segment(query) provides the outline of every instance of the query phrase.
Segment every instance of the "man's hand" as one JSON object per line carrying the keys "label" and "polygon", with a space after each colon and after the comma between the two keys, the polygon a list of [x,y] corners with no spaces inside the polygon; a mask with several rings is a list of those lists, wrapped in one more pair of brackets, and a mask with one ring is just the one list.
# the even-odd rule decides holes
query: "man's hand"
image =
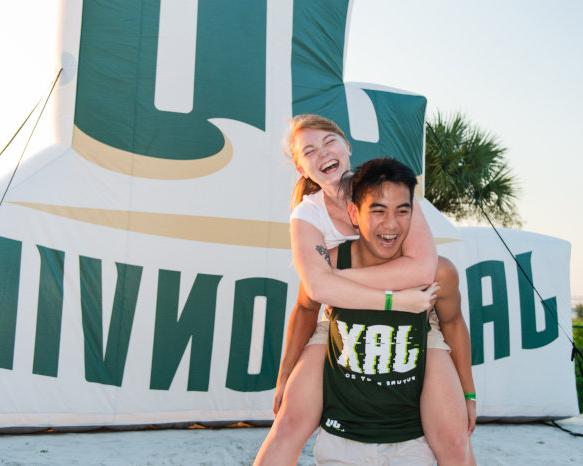
{"label": "man's hand", "polygon": [[477,416],[476,411],[476,401],[474,400],[466,400],[466,404],[468,415],[468,431],[470,435],[474,432],[476,425],[476,420]]}

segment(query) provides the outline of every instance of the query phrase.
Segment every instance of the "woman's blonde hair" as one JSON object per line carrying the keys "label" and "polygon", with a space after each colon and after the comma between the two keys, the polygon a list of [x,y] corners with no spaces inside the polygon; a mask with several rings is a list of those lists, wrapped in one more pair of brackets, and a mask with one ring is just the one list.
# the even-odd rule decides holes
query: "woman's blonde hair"
{"label": "woman's blonde hair", "polygon": [[[297,167],[298,154],[296,153],[295,140],[298,132],[304,129],[315,129],[322,130],[334,133],[340,136],[345,142],[350,150],[350,144],[344,133],[336,123],[329,119],[319,115],[311,114],[302,114],[294,117],[290,122],[290,126],[286,142],[286,153],[292,160]],[[291,206],[292,210],[301,202],[304,195],[313,194],[322,188],[311,179],[300,176],[296,182],[292,191],[291,200]]]}

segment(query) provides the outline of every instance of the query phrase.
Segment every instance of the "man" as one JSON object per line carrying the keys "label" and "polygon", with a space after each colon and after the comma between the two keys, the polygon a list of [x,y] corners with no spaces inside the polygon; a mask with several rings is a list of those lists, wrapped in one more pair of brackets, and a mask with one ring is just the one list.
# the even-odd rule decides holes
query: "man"
{"label": "man", "polygon": [[[426,311],[418,314],[393,310],[386,312],[333,308],[330,317],[330,332],[327,357],[324,370],[324,405],[320,433],[314,449],[317,465],[352,464],[431,465],[435,459],[423,436],[419,406],[425,367],[425,355],[428,324]],[[339,269],[373,266],[398,258],[401,254],[401,247],[410,225],[415,176],[409,168],[392,159],[378,159],[366,163],[357,170],[351,180],[352,196],[349,211],[352,222],[359,227],[360,238],[331,251],[331,260]],[[441,258],[438,273],[443,291],[439,294],[446,308],[448,299],[457,288],[457,274],[451,263]],[[390,295],[386,298],[390,309]],[[460,363],[468,364],[467,358]]]}

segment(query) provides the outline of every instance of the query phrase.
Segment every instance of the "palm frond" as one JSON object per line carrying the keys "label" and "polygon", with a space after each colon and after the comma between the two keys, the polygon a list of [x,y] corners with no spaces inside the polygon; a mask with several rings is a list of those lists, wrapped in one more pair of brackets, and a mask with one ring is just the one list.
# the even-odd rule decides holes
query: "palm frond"
{"label": "palm frond", "polygon": [[507,150],[496,137],[472,124],[465,116],[459,113],[447,118],[438,112],[432,121],[427,123],[426,150],[426,197],[441,211],[459,220],[466,218],[483,219],[482,209],[488,212],[488,216],[505,226],[522,224],[517,212],[516,203],[519,191],[516,180],[504,156]]}

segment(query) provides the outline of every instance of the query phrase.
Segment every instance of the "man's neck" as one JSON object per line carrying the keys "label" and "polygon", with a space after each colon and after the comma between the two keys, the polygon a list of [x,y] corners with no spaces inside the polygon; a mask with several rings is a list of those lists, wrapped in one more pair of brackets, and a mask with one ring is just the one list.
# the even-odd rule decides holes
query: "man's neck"
{"label": "man's neck", "polygon": [[351,250],[352,268],[359,268],[380,265],[398,258],[402,256],[402,251],[401,247],[391,258],[380,258],[372,254],[370,250],[366,245],[362,239],[354,241],[351,246]]}

